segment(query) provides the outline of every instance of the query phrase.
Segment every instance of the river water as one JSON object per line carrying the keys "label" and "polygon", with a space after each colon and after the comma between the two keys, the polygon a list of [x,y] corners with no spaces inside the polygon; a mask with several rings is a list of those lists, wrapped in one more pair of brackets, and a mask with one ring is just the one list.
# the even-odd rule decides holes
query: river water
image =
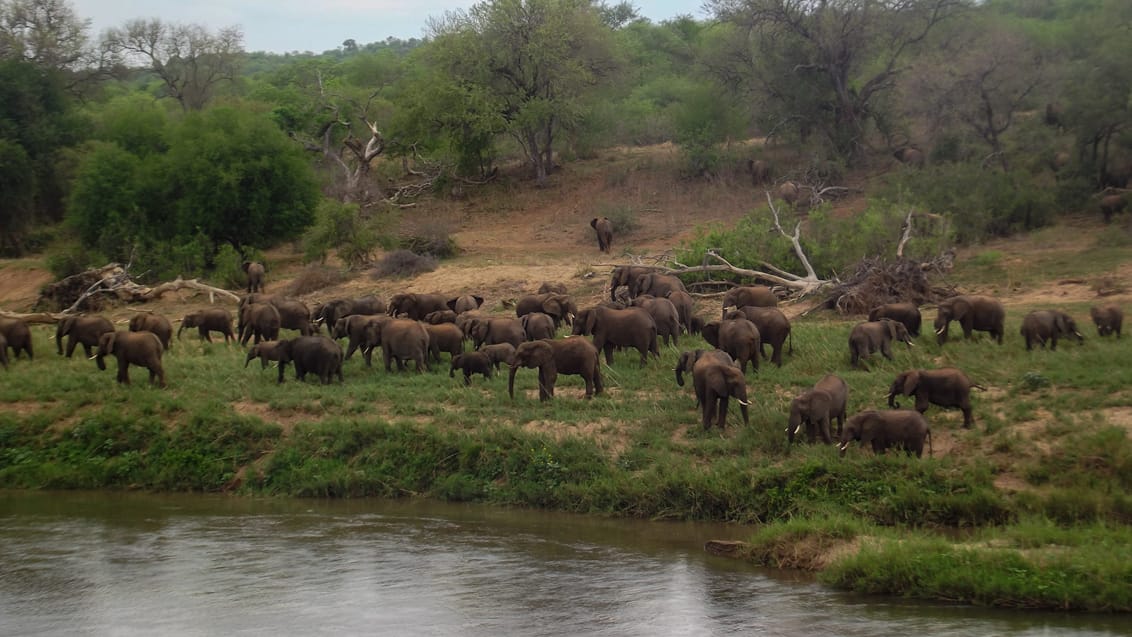
{"label": "river water", "polygon": [[855,596],[832,591],[799,574],[765,570],[702,552],[706,539],[740,539],[747,530],[737,527],[613,520],[563,514],[423,502],[274,500],[199,496],[84,493],[0,492],[0,635],[437,635],[656,636],[660,635],[877,636],[1071,636],[1132,635],[1132,621],[1128,617],[1003,611]]}

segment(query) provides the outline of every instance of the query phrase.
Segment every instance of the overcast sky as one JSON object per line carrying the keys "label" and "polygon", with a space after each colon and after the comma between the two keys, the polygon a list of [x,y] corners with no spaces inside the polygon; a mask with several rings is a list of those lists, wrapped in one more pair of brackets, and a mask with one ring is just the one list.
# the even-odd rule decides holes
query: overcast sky
{"label": "overcast sky", "polygon": [[[214,29],[224,26],[240,25],[243,29],[245,50],[279,52],[306,51],[319,52],[339,47],[344,40],[352,38],[359,44],[383,40],[390,36],[403,39],[424,37],[427,18],[441,16],[448,10],[471,7],[473,0],[71,0],[78,17],[91,20],[91,37],[96,38],[106,28],[118,26],[133,18],[159,18],[168,22],[202,24]],[[684,14],[702,19],[701,0],[634,0],[634,4],[641,15],[657,22]]]}

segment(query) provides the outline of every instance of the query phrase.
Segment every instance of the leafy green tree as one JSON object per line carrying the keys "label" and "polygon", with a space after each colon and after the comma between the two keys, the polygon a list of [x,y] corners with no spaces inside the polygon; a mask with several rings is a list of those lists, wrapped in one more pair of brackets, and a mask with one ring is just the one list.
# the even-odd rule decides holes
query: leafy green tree
{"label": "leafy green tree", "polygon": [[539,185],[544,185],[553,163],[554,144],[562,130],[576,124],[581,116],[584,95],[595,87],[612,80],[618,67],[613,38],[597,7],[585,0],[493,0],[475,4],[465,12],[452,12],[445,20],[434,23],[434,59],[450,81],[469,91],[468,101],[487,105],[503,119],[505,130],[524,150],[533,175]]}

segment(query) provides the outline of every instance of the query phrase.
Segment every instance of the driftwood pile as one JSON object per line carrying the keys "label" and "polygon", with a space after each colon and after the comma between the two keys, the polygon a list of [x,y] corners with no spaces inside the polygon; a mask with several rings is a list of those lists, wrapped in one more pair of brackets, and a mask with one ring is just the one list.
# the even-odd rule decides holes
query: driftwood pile
{"label": "driftwood pile", "polygon": [[112,263],[105,266],[88,270],[43,287],[34,307],[41,312],[61,312],[65,314],[90,311],[95,312],[102,310],[109,299],[124,303],[142,303],[159,298],[165,293],[186,288],[210,294],[210,304],[218,296],[237,303],[240,298],[232,292],[201,283],[195,279],[185,280],[179,277],[173,281],[165,282],[151,287],[138,284],[130,279],[128,268],[116,263]]}
{"label": "driftwood pile", "polygon": [[873,308],[883,304],[903,301],[912,302],[918,305],[933,304],[958,293],[954,286],[933,284],[930,277],[949,271],[953,256],[946,254],[930,262],[922,262],[904,258],[869,257],[859,261],[853,272],[843,277],[831,289],[821,307],[835,310],[842,314],[866,314]]}

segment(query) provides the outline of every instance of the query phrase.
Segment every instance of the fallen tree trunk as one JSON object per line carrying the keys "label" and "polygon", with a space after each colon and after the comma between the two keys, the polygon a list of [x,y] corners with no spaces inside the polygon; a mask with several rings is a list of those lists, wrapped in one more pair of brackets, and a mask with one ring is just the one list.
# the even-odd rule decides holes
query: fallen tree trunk
{"label": "fallen tree trunk", "polygon": [[108,295],[127,303],[142,303],[160,298],[163,294],[184,289],[190,289],[209,294],[209,303],[215,303],[218,296],[236,303],[240,300],[239,296],[229,291],[202,283],[195,279],[184,280],[180,277],[151,287],[137,284],[130,279],[128,268],[116,263],[111,263],[101,268],[88,270],[45,287],[36,303],[36,307],[49,307],[64,308],[61,313],[65,315],[83,311],[99,311],[102,307],[101,299]]}

